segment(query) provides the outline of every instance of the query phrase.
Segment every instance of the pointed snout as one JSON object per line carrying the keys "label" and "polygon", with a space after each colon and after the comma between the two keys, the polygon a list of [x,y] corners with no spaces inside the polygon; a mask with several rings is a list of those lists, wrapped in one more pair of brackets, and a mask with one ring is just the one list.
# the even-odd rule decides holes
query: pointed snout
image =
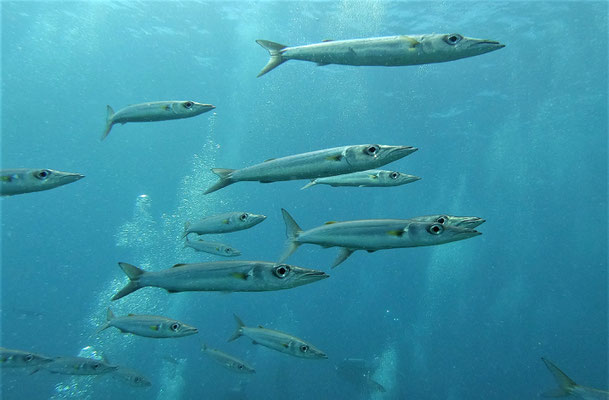
{"label": "pointed snout", "polygon": [[469,39],[473,42],[469,48],[475,48],[482,53],[486,53],[503,48],[505,45],[497,41],[484,39]]}
{"label": "pointed snout", "polygon": [[77,181],[85,177],[84,175],[77,173],[62,173],[61,178],[61,180],[69,183]]}
{"label": "pointed snout", "polygon": [[470,229],[473,229],[482,224],[487,221],[486,220],[478,217],[467,217],[457,225],[457,226]]}
{"label": "pointed snout", "polygon": [[409,155],[417,151],[419,149],[418,148],[410,146],[393,146],[391,153],[398,153],[396,154],[400,156],[398,157],[404,157]]}

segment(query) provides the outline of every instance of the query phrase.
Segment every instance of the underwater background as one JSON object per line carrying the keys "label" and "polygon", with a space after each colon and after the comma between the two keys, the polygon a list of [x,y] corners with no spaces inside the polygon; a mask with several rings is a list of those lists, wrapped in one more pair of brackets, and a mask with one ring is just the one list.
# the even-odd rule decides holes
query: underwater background
{"label": "underwater background", "polygon": [[[49,168],[86,174],[82,181],[48,191],[0,199],[2,229],[1,346],[53,355],[103,354],[109,362],[139,370],[153,383],[149,388],[131,387],[107,375],[95,378],[2,370],[2,399],[264,399],[533,399],[557,384],[539,357],[548,357],[579,384],[606,389],[608,383],[607,148],[607,2],[459,2],[455,1],[211,2],[54,2],[2,1],[2,168]],[[485,218],[480,237],[439,246],[356,253],[338,268],[328,269],[338,250],[305,245],[287,261],[291,264],[327,271],[331,279],[285,291],[225,294],[202,292],[171,294],[148,287],[114,303],[109,298],[128,281],[116,262],[128,262],[148,270],[162,270],[176,263],[212,261],[219,258],[184,248],[180,237],[184,222],[227,211],[245,211],[269,216],[255,228],[213,238],[242,250],[241,259],[277,261],[286,243],[281,208],[286,208],[305,230],[331,220],[410,217],[433,214],[470,215]],[[217,180],[210,167],[240,168],[272,158],[338,146],[368,143],[417,146],[419,151],[384,168],[421,176],[421,181],[393,188],[334,188],[322,185],[300,191],[306,180],[265,184],[244,182],[205,196],[202,192]],[[390,68],[340,66],[291,61],[256,79],[269,54],[254,41],[261,38],[293,46],[325,40],[436,32],[492,39],[507,45],[501,51],[447,63]],[[198,117],[176,121],[117,125],[102,143],[107,103],[117,110],[130,104],[162,100],[193,100],[218,107]],[[166,315],[199,328],[199,334],[169,341],[120,334],[115,328],[96,334],[110,305],[116,315],[135,313]],[[300,360],[253,344],[246,338],[227,343],[235,329],[234,312],[247,324],[290,332],[328,353],[329,360]],[[335,367],[344,358],[362,358],[374,365],[374,377],[388,392],[370,394],[338,376]],[[241,376],[220,367],[200,352],[201,342],[239,357],[256,367],[256,375]]]}

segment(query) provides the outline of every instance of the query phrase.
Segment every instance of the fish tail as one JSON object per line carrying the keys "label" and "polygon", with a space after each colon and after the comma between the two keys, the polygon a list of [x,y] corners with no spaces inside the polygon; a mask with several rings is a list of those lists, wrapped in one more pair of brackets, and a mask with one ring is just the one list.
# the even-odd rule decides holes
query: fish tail
{"label": "fish tail", "polygon": [[130,280],[125,287],[124,287],[116,294],[112,297],[111,301],[117,300],[143,287],[139,282],[140,277],[146,273],[146,272],[135,266],[124,262],[119,262],[119,265]]}
{"label": "fish tail", "polygon": [[314,179],[312,180],[300,189],[301,190],[303,190],[317,184],[316,180]]}
{"label": "fish tail", "polygon": [[105,129],[101,138],[102,141],[106,138],[110,131],[113,125],[113,123],[114,111],[110,105],[107,105],[107,111],[106,124]]}
{"label": "fish tail", "polygon": [[279,262],[283,262],[299,247],[300,243],[297,241],[298,237],[302,232],[301,228],[286,210],[282,208],[282,213],[286,227],[286,235],[288,239],[287,244],[288,245],[281,258]]}
{"label": "fish tail", "polygon": [[114,314],[113,313],[110,308],[108,308],[107,313],[107,322],[98,329],[97,332],[98,333],[110,327],[111,325],[111,320],[115,318]]}
{"label": "fish tail", "polygon": [[562,397],[569,396],[576,385],[577,384],[564,373],[555,365],[550,361],[542,357],[542,361],[544,362],[546,366],[553,375],[559,387],[544,393],[543,394],[544,397]]}
{"label": "fish tail", "polygon": [[234,313],[234,317],[235,319],[237,324],[237,328],[235,332],[228,340],[229,342],[237,339],[243,335],[243,327],[245,327],[245,325],[241,319],[235,314]]}
{"label": "fish tail", "polygon": [[236,170],[232,169],[212,168],[212,172],[220,177],[220,180],[211,187],[204,192],[204,194],[208,194],[223,188],[235,182],[230,178],[230,174]]}
{"label": "fish tail", "polygon": [[186,221],[184,225],[184,232],[183,232],[181,237],[183,238],[187,238],[187,236],[190,232],[189,233],[190,222]]}
{"label": "fish tail", "polygon": [[282,57],[282,50],[286,48],[287,46],[277,43],[271,41],[263,40],[256,40],[256,42],[268,51],[270,55],[270,59],[263,69],[258,73],[257,78],[265,74],[278,66],[287,60]]}
{"label": "fish tail", "polygon": [[201,347],[201,351],[204,351],[204,353],[207,349],[207,345],[204,343],[202,343]]}

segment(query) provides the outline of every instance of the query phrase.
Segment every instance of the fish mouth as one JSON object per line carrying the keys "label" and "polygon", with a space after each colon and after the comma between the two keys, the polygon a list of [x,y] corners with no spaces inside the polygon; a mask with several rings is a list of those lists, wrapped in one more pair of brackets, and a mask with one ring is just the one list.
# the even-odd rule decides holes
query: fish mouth
{"label": "fish mouth", "polygon": [[184,334],[187,335],[197,334],[199,332],[197,328],[193,327],[190,327],[184,330]]}
{"label": "fish mouth", "polygon": [[478,226],[486,222],[486,220],[481,218],[475,217],[467,217],[458,223],[456,226],[461,227],[468,229],[472,229],[472,230]]}
{"label": "fish mouth", "polygon": [[487,40],[479,40],[472,44],[472,46],[485,45],[486,45],[490,48],[495,49],[499,49],[505,47],[505,45],[497,41]]}
{"label": "fish mouth", "polygon": [[66,181],[73,182],[74,182],[81,179],[85,177],[84,175],[77,173],[65,173],[65,174],[61,176],[61,179]]}
{"label": "fish mouth", "polygon": [[414,182],[422,179],[422,178],[417,176],[409,175],[406,180],[407,180],[408,183]]}
{"label": "fish mouth", "polygon": [[400,158],[403,157],[407,156],[417,151],[419,149],[418,148],[410,146],[392,146],[389,150],[389,154],[394,155],[394,153],[398,153],[397,154]]}
{"label": "fish mouth", "polygon": [[331,276],[322,271],[313,271],[311,272],[306,272],[301,275],[301,278],[305,279],[309,281],[314,281],[328,278]]}

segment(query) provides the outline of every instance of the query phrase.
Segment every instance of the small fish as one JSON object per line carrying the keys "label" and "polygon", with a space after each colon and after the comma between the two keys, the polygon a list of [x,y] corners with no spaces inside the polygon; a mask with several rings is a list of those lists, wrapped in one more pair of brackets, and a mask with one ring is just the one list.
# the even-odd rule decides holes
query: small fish
{"label": "small fish", "polygon": [[416,176],[401,173],[397,171],[377,170],[367,170],[353,173],[313,179],[300,190],[319,184],[325,184],[334,187],[348,186],[351,187],[389,187],[402,185],[422,179]]}
{"label": "small fish", "polygon": [[131,314],[121,317],[115,317],[110,308],[107,309],[107,322],[97,331],[100,332],[110,327],[115,327],[123,333],[129,333],[140,336],[154,338],[177,338],[192,335],[198,333],[197,328],[190,326],[179,321],[160,316],[144,315],[137,315]]}
{"label": "small fish", "polygon": [[255,369],[245,362],[235,357],[218,350],[210,348],[203,344],[201,350],[215,361],[224,367],[234,372],[249,374],[255,373]]}
{"label": "small fish", "polygon": [[20,368],[39,367],[54,360],[53,358],[36,353],[17,350],[0,347],[0,368]]}
{"label": "small fish", "polygon": [[64,172],[48,169],[6,169],[0,171],[0,196],[8,196],[46,190],[52,189],[81,179],[85,176],[77,173]]}
{"label": "small fish", "polygon": [[103,134],[101,140],[105,139],[109,133],[113,125],[118,123],[123,124],[130,122],[146,122],[172,120],[193,117],[209,111],[215,108],[215,105],[198,103],[193,101],[158,101],[131,105],[126,107],[115,113],[113,109],[108,104],[107,109],[106,126]]}
{"label": "small fish", "polygon": [[153,384],[147,378],[137,371],[130,368],[119,366],[116,370],[111,373],[110,376],[114,377],[121,380],[121,381],[125,382],[131,386],[138,387],[148,387]]}
{"label": "small fish", "polygon": [[371,366],[363,359],[345,359],[336,366],[335,367],[338,375],[358,387],[362,391],[370,393],[379,392],[386,392],[386,389],[379,383],[372,378],[373,370]]}
{"label": "small fish", "polygon": [[42,369],[46,370],[51,373],[71,375],[98,375],[108,373],[116,370],[120,367],[107,364],[106,362],[100,360],[82,357],[56,357],[55,359],[32,372],[32,374]]}
{"label": "small fish", "polygon": [[200,235],[206,234],[223,233],[233,232],[250,228],[260,223],[266,219],[266,216],[254,214],[246,212],[231,212],[210,216],[193,223],[187,222],[185,223],[184,230],[182,237],[186,237],[189,233],[196,233]]}
{"label": "small fish", "polygon": [[193,248],[194,250],[211,254],[227,257],[233,257],[242,255],[240,251],[229,246],[218,242],[212,242],[201,240],[191,241],[186,238],[184,245],[185,249],[187,247]]}
{"label": "small fish", "polygon": [[213,262],[190,264],[176,264],[171,268],[159,271],[149,272],[144,271],[130,264],[119,262],[120,267],[129,279],[129,283],[114,296],[111,300],[117,300],[141,288],[150,286],[162,288],[171,293],[189,291],[251,292],[280,290],[292,288],[315,282],[330,277],[323,272],[290,265],[259,261],[217,261]]}
{"label": "small fish", "polygon": [[553,375],[559,387],[543,394],[543,397],[567,397],[572,396],[575,398],[586,400],[605,400],[609,399],[609,391],[606,391],[583,386],[577,384],[571,379],[555,365],[550,361],[542,357],[542,360]]}
{"label": "small fish", "polygon": [[435,222],[420,222],[409,219],[377,219],[336,222],[332,221],[304,232],[286,210],[282,209],[288,240],[288,246],[279,262],[286,260],[301,244],[306,243],[316,244],[325,247],[341,247],[338,257],[330,267],[334,268],[344,261],[356,250],[365,250],[369,252],[385,249],[389,249],[437,245],[465,239],[480,235],[481,233],[472,229],[456,227]]}
{"label": "small fish", "polygon": [[257,181],[265,183],[303,179],[313,179],[350,173],[376,168],[402,158],[418,150],[417,148],[409,146],[395,146],[371,144],[365,145],[353,145],[326,149],[268,160],[262,163],[236,170],[228,169],[213,168],[212,172],[219,176],[221,179],[203,193],[208,194],[240,181]]}
{"label": "small fish", "polygon": [[228,341],[232,341],[237,339],[243,335],[253,340],[253,344],[259,344],[274,350],[291,355],[296,357],[312,359],[328,359],[326,354],[309,343],[292,335],[279,331],[268,329],[261,327],[247,327],[236,314],[234,317],[238,325],[236,331]]}
{"label": "small fish", "polygon": [[270,60],[257,76],[260,77],[288,60],[298,60],[314,62],[319,66],[331,64],[337,64],[359,66],[402,66],[446,62],[479,55],[500,49],[506,46],[496,41],[464,37],[457,33],[445,34],[406,35],[344,40],[326,40],[320,43],[298,46],[289,46],[265,40],[256,40],[257,43],[268,51],[270,55]]}

